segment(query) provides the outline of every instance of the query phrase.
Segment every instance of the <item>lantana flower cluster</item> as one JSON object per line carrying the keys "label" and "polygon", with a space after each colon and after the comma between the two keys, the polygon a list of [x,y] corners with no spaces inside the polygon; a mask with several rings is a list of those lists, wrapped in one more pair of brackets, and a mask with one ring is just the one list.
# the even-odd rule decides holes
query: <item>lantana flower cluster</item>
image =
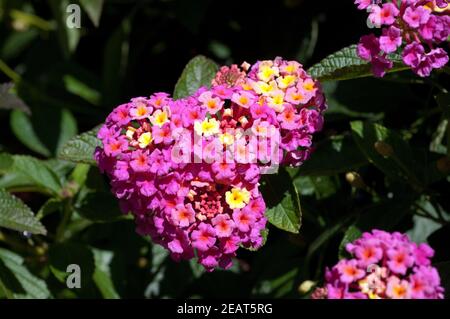
{"label": "lantana flower cluster", "polygon": [[359,57],[367,61],[371,62],[374,75],[380,77],[384,76],[386,72],[393,67],[393,63],[388,54],[399,52],[405,65],[410,67],[417,74],[422,77],[428,77],[433,69],[443,68],[448,62],[449,58],[447,52],[439,46],[448,40],[450,33],[450,5],[447,0],[410,0],[392,1],[370,0],[354,0],[360,10],[367,10],[369,14],[368,21],[370,26],[382,28],[382,34],[378,37],[373,34],[363,36],[358,44],[357,51]]}
{"label": "lantana flower cluster", "polygon": [[299,63],[285,61],[279,58],[272,61],[261,61],[251,67],[246,63],[241,66],[221,67],[210,88],[201,88],[191,96],[175,101],[167,93],[156,93],[148,98],[144,97],[132,98],[131,102],[118,106],[109,116],[97,135],[104,145],[96,149],[95,156],[101,170],[109,176],[112,190],[117,198],[124,213],[131,212],[135,218],[138,234],[150,235],[154,242],[168,249],[175,260],[196,258],[208,271],[218,267],[229,268],[238,247],[259,248],[263,241],[262,231],[266,228],[265,203],[259,190],[260,176],[281,164],[299,165],[307,158],[310,151],[312,134],[322,127],[322,113],[326,106],[318,83],[309,77]]}
{"label": "lantana flower cluster", "polygon": [[349,259],[342,259],[334,267],[326,270],[325,279],[326,283],[324,287],[316,289],[312,295],[312,299],[443,299],[444,289],[441,287],[439,273],[430,263],[434,253],[433,249],[425,243],[417,244],[411,241],[407,235],[396,232],[392,233],[378,230],[364,233],[361,238],[346,246],[346,250],[353,257]]}

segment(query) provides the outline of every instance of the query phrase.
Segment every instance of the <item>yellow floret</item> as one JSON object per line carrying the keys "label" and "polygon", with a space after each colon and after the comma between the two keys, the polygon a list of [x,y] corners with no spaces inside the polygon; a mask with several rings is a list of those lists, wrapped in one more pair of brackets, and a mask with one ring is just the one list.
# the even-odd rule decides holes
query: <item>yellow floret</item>
{"label": "yellow floret", "polygon": [[230,209],[241,209],[243,208],[249,203],[251,194],[250,193],[246,188],[241,189],[239,188],[234,188],[230,190],[232,191],[227,191],[225,195],[227,204],[229,205]]}
{"label": "yellow floret", "polygon": [[138,140],[140,149],[141,148],[144,148],[148,146],[152,141],[153,140],[152,135],[150,132],[146,132],[142,134],[141,134]]}
{"label": "yellow floret", "polygon": [[152,124],[161,127],[166,123],[169,122],[169,116],[167,112],[165,111],[157,110],[150,119]]}
{"label": "yellow floret", "polygon": [[205,137],[211,136],[220,132],[220,124],[216,119],[212,118],[213,119],[206,119],[202,122],[196,121],[194,125],[194,129],[197,134],[207,136]]}

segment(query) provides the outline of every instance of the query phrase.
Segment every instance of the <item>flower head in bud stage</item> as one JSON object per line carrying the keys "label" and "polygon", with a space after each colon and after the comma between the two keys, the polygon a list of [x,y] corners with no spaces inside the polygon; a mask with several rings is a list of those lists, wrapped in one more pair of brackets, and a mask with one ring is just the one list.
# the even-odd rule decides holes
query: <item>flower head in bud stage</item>
{"label": "flower head in bud stage", "polygon": [[346,250],[353,257],[349,259],[342,259],[334,267],[326,270],[325,281],[325,286],[317,289],[311,296],[316,299],[442,299],[444,290],[440,284],[440,278],[436,268],[432,267],[430,258],[434,255],[434,251],[426,244],[418,244],[411,242],[407,236],[398,232],[390,233],[378,230],[363,233],[362,237],[346,246]]}
{"label": "flower head in bud stage", "polygon": [[137,226],[137,232],[142,235],[150,235],[153,241],[168,249],[175,260],[198,258],[198,262],[208,270],[218,267],[229,268],[238,247],[259,248],[263,242],[261,233],[266,227],[265,204],[259,189],[261,170],[275,163],[300,165],[309,155],[312,135],[322,128],[322,113],[326,108],[325,100],[318,83],[308,76],[299,63],[278,59],[258,62],[254,65],[224,67],[220,69],[210,89],[201,88],[191,96],[175,101],[166,93],[157,93],[147,98],[140,97],[118,107],[107,118],[98,135],[104,146],[96,149],[95,158],[101,170],[109,176],[112,191],[118,199],[123,213],[133,213]]}
{"label": "flower head in bud stage", "polygon": [[398,52],[401,56],[404,64],[410,67],[417,74],[422,77],[428,77],[433,69],[443,68],[448,62],[448,53],[438,46],[447,40],[450,34],[450,6],[447,0],[405,0],[388,2],[384,1],[354,0],[360,10],[366,10],[370,13],[368,18],[371,24],[382,28],[381,36],[377,37],[373,34],[361,37],[357,50],[359,57],[367,61],[371,62],[374,75],[380,77],[384,76],[387,71],[394,66],[389,54]]}

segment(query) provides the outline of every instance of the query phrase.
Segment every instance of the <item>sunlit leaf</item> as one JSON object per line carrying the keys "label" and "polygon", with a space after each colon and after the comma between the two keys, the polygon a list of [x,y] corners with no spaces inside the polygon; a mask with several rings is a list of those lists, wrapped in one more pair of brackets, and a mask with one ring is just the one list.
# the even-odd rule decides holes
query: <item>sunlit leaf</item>
{"label": "sunlit leaf", "polygon": [[175,99],[179,99],[190,95],[196,92],[200,87],[204,86],[209,87],[217,71],[218,67],[216,63],[209,59],[203,56],[197,56],[191,59],[184,69],[175,87],[174,93],[173,95]]}
{"label": "sunlit leaf", "polygon": [[29,207],[18,198],[2,189],[0,189],[0,226],[22,232],[26,231],[33,234],[41,234],[45,235],[47,231],[43,225],[39,221]]}

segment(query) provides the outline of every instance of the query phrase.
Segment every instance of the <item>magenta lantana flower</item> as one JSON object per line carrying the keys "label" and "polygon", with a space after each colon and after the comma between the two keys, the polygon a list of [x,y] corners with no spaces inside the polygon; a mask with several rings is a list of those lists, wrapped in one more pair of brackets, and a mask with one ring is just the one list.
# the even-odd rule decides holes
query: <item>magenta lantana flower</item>
{"label": "magenta lantana flower", "polygon": [[397,232],[391,233],[374,229],[372,232],[363,233],[361,237],[346,246],[346,250],[352,257],[348,259],[342,259],[334,267],[326,270],[325,279],[325,286],[317,288],[312,295],[312,299],[443,299],[444,290],[441,286],[438,272],[431,264],[430,258],[434,255],[433,249],[426,244],[417,244],[409,240],[408,236]]}
{"label": "magenta lantana flower", "polygon": [[299,165],[308,158],[313,134],[322,128],[323,120],[322,113],[327,108],[319,83],[307,75],[299,63],[278,59],[258,62],[253,65],[222,67],[215,77],[211,89],[201,88],[191,96],[175,101],[166,93],[156,93],[148,98],[140,97],[118,107],[108,117],[97,135],[104,145],[96,149],[95,158],[101,170],[109,176],[112,190],[117,198],[124,213],[133,213],[137,226],[137,232],[142,235],[149,235],[154,242],[168,249],[174,260],[198,258],[198,262],[210,271],[217,267],[229,268],[239,247],[258,248],[263,244],[262,232],[266,226],[265,210],[266,206],[259,190],[260,176],[281,164]]}
{"label": "magenta lantana flower", "polygon": [[368,11],[371,26],[382,27],[382,33],[379,38],[373,34],[361,37],[357,50],[358,57],[372,63],[374,76],[383,77],[393,65],[389,54],[396,53],[400,54],[405,65],[410,66],[415,73],[422,77],[426,77],[430,75],[433,69],[440,69],[448,63],[448,53],[438,46],[447,40],[450,34],[450,21],[449,10],[450,6],[446,0],[430,1],[417,0],[383,1],[376,1],[354,0],[359,9]]}

